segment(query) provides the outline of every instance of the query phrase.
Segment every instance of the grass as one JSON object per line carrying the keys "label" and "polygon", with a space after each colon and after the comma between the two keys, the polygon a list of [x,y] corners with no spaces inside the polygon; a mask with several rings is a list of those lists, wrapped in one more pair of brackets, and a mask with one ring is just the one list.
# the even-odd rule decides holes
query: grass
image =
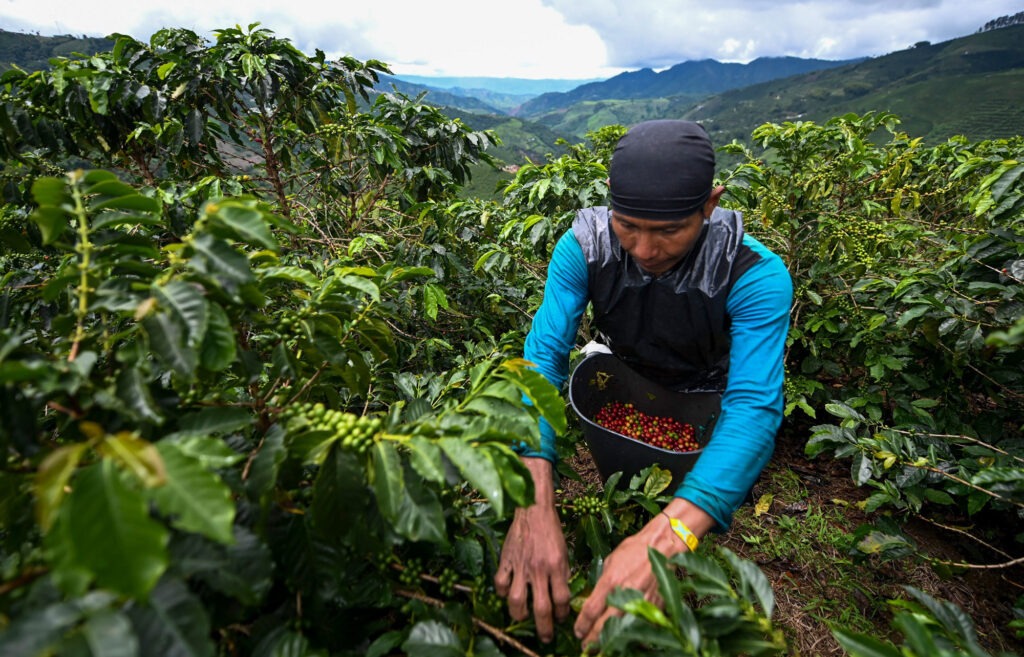
{"label": "grass", "polygon": [[836,626],[881,637],[890,633],[885,601],[892,595],[891,586],[876,587],[850,555],[853,532],[860,523],[859,514],[851,514],[849,502],[812,496],[802,479],[792,470],[777,467],[768,469],[755,489],[755,503],[741,508],[735,515],[732,530],[718,540],[740,555],[757,563],[770,579],[777,599],[776,621],[783,629],[796,654],[813,655],[844,654],[831,635],[831,627]]}

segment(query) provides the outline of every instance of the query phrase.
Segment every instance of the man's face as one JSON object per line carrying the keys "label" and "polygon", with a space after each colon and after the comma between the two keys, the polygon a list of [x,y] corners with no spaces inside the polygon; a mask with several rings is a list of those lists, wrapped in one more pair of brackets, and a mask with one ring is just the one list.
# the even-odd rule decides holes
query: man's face
{"label": "man's face", "polygon": [[685,218],[673,220],[651,220],[635,218],[616,212],[612,213],[612,227],[624,249],[635,259],[642,269],[652,275],[657,276],[667,272],[686,256],[699,238],[703,227],[704,217],[702,210],[698,211]]}

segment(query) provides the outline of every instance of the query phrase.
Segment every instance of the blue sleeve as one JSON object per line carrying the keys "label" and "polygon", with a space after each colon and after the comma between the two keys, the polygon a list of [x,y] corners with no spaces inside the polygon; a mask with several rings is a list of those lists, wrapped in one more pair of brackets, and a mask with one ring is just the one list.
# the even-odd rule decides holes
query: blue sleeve
{"label": "blue sleeve", "polygon": [[675,494],[698,505],[717,521],[717,531],[725,531],[730,525],[733,513],[743,502],[774,450],[774,440],[783,416],[784,352],[788,331],[793,291],[791,278],[782,260],[750,236],[744,236],[744,243],[761,256],[760,260],[736,281],[727,300],[727,310],[731,319],[731,340],[728,381],[722,400],[722,409],[711,438],[695,465]]}
{"label": "blue sleeve", "polygon": [[[534,317],[530,330],[525,340],[524,357],[535,364],[538,371],[557,388],[561,388],[568,376],[569,354],[575,346],[580,320],[588,302],[587,267],[582,250],[572,231],[568,230],[560,239],[555,247],[549,264],[542,302]],[[541,446],[540,451],[528,450],[521,451],[522,456],[539,456],[554,462],[557,458],[554,429],[544,420],[540,420]]]}

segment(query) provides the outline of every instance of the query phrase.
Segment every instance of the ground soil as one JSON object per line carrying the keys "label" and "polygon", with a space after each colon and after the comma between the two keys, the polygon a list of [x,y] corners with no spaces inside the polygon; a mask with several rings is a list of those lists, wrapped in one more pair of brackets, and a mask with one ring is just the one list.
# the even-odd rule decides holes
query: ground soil
{"label": "ground soil", "polygon": [[[873,625],[872,635],[902,644],[901,638],[892,628],[892,611],[884,601],[898,597],[908,598],[902,587],[911,585],[940,600],[952,601],[971,617],[983,646],[994,655],[1005,652],[1024,656],[1024,644],[1006,625],[1012,620],[1015,601],[1024,594],[1024,567],[962,569],[956,576],[944,578],[923,560],[910,558],[897,561],[869,561],[849,567],[857,568],[858,588],[852,593],[855,605]],[[772,583],[777,605],[773,620],[786,632],[792,655],[813,656],[846,655],[832,636],[828,623],[842,624],[842,619],[828,617],[829,605],[849,609],[850,589],[831,588],[829,581],[821,581],[828,564],[802,564],[783,557],[766,559],[760,549],[734,530],[716,538],[717,544],[724,545],[741,556],[756,562]],[[869,489],[858,488],[851,479],[849,463],[828,457],[809,459],[803,453],[807,432],[793,432],[802,437],[779,437],[774,455],[752,496],[756,501],[764,491],[759,489],[775,470],[786,469],[798,475],[806,491],[806,505],[791,509],[778,509],[777,513],[799,513],[841,504],[848,528],[870,520],[855,504],[869,495]],[[973,523],[970,519],[951,519],[948,524],[912,517],[898,517],[903,529],[924,554],[956,563],[1001,564],[1012,560],[1010,545],[1001,551],[995,544],[980,544],[959,528]],[[585,446],[581,443],[569,464],[582,476],[582,483],[562,481],[566,496],[580,493],[572,487],[600,486],[601,478]],[[847,560],[846,554],[829,554],[827,546],[819,551],[822,560]],[[844,597],[837,601],[809,599],[808,595]],[[750,504],[736,513],[754,513]],[[979,534],[975,521],[970,534]]]}

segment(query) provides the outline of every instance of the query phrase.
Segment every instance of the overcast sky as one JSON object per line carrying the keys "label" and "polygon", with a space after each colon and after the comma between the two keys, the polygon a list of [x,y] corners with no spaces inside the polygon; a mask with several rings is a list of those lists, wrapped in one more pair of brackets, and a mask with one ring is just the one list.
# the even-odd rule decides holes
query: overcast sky
{"label": "overcast sky", "polygon": [[186,27],[210,39],[215,29],[258,22],[310,55],[319,47],[330,57],[344,55],[385,61],[396,74],[580,79],[609,77],[619,72],[647,67],[659,69],[684,61],[710,58],[726,62],[746,62],[761,56],[791,56],[842,59],[886,54],[925,40],[935,43],[973,33],[991,19],[1024,11],[1024,0],[641,0],[326,0],[98,0],[0,0],[0,29],[19,32],[105,36],[118,31],[146,41],[160,27]]}

